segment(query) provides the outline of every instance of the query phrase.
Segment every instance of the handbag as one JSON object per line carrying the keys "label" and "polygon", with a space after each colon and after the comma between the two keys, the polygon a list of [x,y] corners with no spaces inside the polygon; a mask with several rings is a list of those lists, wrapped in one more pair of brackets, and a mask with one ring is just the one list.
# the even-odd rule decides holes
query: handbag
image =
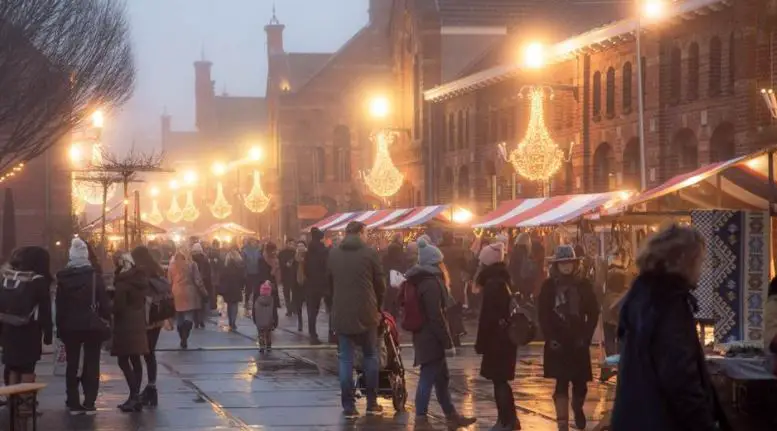
{"label": "handbag", "polygon": [[90,310],[88,323],[89,331],[96,333],[100,342],[104,342],[111,338],[112,333],[110,323],[106,320],[100,317],[98,312],[99,308],[99,305],[96,300],[96,273],[93,273],[92,281]]}

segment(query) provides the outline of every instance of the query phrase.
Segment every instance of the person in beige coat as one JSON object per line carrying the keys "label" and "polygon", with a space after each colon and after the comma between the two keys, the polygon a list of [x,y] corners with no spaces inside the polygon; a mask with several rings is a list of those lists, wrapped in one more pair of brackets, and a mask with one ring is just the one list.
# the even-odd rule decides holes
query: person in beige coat
{"label": "person in beige coat", "polygon": [[768,293],[768,298],[765,306],[764,319],[765,317],[764,328],[764,351],[771,356],[771,368],[774,374],[777,375],[777,277],[770,282]]}
{"label": "person in beige coat", "polygon": [[183,350],[188,348],[188,338],[194,324],[196,311],[201,309],[203,297],[208,296],[197,266],[191,259],[187,249],[179,248],[169,266],[168,273],[168,278],[172,286],[172,290],[176,311],[177,328],[180,336],[180,346]]}

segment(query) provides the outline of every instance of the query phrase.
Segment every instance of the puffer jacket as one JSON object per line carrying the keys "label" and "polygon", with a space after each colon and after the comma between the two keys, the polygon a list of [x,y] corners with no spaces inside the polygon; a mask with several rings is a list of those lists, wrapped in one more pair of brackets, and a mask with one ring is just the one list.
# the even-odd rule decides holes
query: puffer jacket
{"label": "puffer jacket", "polygon": [[77,333],[89,332],[91,330],[89,313],[91,312],[93,293],[97,312],[100,317],[107,320],[111,318],[110,302],[102,276],[90,266],[82,267],[68,267],[58,272],[56,276],[57,281],[56,300],[56,324],[58,337],[64,340],[70,335]]}
{"label": "puffer jacket", "polygon": [[416,286],[418,296],[424,315],[424,322],[421,330],[413,333],[413,343],[415,355],[415,365],[419,366],[445,358],[445,351],[453,347],[453,342],[449,330],[449,326],[446,316],[446,311],[449,294],[442,280],[443,274],[437,266],[426,266],[416,265],[406,273],[407,280]]}

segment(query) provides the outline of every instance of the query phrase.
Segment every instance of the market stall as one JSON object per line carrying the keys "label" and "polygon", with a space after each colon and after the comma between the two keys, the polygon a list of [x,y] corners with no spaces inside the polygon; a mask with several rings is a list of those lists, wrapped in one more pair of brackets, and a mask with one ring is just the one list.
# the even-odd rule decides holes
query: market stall
{"label": "market stall", "polygon": [[255,236],[256,232],[234,222],[225,222],[223,223],[217,223],[211,226],[197,236],[210,240],[216,239],[225,244],[240,244],[240,238]]}

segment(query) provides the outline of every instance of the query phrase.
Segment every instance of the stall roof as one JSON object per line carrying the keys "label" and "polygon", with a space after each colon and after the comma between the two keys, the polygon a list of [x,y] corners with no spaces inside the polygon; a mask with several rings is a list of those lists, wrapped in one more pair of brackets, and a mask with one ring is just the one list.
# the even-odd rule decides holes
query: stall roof
{"label": "stall roof", "polygon": [[331,231],[343,231],[351,221],[358,221],[364,223],[369,228],[375,228],[397,219],[413,210],[411,209],[386,209],[384,210],[376,210],[366,211],[359,213],[354,217],[340,224],[330,228]]}
{"label": "stall roof", "polygon": [[350,220],[360,213],[357,212],[348,212],[344,213],[336,213],[328,216],[307,228],[308,231],[314,228],[317,228],[321,230],[327,230],[333,227],[341,224]]}
{"label": "stall roof", "polygon": [[226,222],[222,223],[217,223],[212,225],[201,233],[205,236],[222,231],[227,231],[239,235],[254,235],[257,233],[239,224],[232,222]]}
{"label": "stall roof", "polygon": [[[106,224],[106,233],[112,233],[123,232],[123,214],[107,219]],[[144,234],[164,234],[168,231],[160,227],[141,220],[140,223],[140,228]],[[101,218],[79,229],[84,232],[99,232],[102,227]],[[128,219],[130,231],[135,228],[135,219],[132,216]]]}
{"label": "stall roof", "polygon": [[429,221],[440,215],[451,207],[451,205],[446,204],[444,205],[436,205],[412,208],[402,219],[395,223],[382,227],[382,229],[391,230],[413,228]]}
{"label": "stall roof", "polygon": [[557,196],[545,198],[534,198],[513,200],[502,203],[496,210],[485,216],[472,227],[479,228],[528,227],[534,227],[568,223],[586,214],[599,209],[604,206],[623,199],[629,196],[629,192],[618,191],[604,193]]}

